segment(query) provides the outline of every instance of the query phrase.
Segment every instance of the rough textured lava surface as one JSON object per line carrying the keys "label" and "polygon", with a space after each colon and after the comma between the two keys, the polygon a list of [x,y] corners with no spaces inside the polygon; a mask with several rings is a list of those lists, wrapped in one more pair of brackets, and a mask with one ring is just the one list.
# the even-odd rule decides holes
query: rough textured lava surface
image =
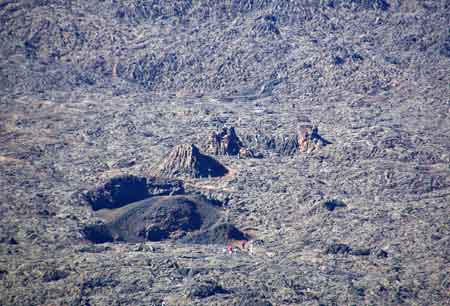
{"label": "rough textured lava surface", "polygon": [[182,306],[219,306],[448,305],[450,297],[450,2],[446,0],[124,0],[2,0],[0,10],[0,306]]}

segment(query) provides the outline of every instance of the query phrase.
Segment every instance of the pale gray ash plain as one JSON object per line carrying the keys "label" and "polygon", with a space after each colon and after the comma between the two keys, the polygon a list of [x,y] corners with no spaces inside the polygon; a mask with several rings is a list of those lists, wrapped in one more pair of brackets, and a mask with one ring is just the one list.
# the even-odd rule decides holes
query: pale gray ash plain
{"label": "pale gray ash plain", "polygon": [[[446,0],[104,0],[2,0],[0,6],[0,306],[132,306],[220,305],[224,306],[373,305],[450,305],[450,2]],[[231,255],[226,248],[229,244],[235,248]]]}

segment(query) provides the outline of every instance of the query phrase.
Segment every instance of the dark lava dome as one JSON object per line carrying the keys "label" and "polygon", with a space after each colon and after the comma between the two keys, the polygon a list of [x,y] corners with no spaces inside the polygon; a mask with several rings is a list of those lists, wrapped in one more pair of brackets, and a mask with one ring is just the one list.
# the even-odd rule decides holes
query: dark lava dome
{"label": "dark lava dome", "polygon": [[[230,240],[239,240],[246,239],[245,235],[232,225],[223,223],[217,224],[221,216],[219,209],[203,197],[180,195],[182,196],[167,196],[153,197],[115,209],[102,209],[97,212],[97,216],[104,219],[107,223],[88,225],[82,230],[87,239],[95,243],[118,241],[130,242],[149,241],[160,241],[168,239],[176,240],[183,238],[185,242],[200,243],[225,243]],[[188,233],[193,235],[186,237]]]}

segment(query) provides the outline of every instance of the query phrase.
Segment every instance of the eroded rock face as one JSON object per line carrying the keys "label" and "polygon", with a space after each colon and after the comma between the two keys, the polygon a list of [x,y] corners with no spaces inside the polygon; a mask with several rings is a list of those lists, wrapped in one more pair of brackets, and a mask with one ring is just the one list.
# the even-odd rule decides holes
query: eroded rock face
{"label": "eroded rock face", "polygon": [[155,170],[156,175],[164,177],[189,177],[193,178],[206,177],[217,177],[222,176],[228,173],[228,170],[220,162],[213,158],[200,152],[200,151],[194,144],[183,144],[177,146],[169,153],[167,157],[162,160]]}

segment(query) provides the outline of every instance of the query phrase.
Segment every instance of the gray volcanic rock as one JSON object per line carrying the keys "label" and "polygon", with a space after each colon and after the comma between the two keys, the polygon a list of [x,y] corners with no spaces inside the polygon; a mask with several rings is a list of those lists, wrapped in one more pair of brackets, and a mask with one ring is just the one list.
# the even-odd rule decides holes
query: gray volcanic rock
{"label": "gray volcanic rock", "polygon": [[254,134],[246,134],[244,140],[246,145],[257,150],[263,150],[272,151],[283,156],[292,156],[298,153],[300,148],[299,143],[299,138],[297,133],[284,133],[280,135],[272,135],[265,133],[258,132]]}
{"label": "gray volcanic rock", "polygon": [[[302,139],[306,140],[310,149],[321,148],[332,143],[318,134],[318,129],[314,128],[310,125],[302,125],[297,128],[297,131],[275,135],[258,131],[253,134],[248,134],[244,136],[244,141],[247,146],[261,150],[266,150],[275,152],[283,156],[292,156],[301,152],[301,143]],[[314,150],[305,150],[301,153],[307,153]]]}
{"label": "gray volcanic rock", "polygon": [[240,306],[273,306],[273,304],[266,300],[254,297],[246,297],[248,298],[243,298],[241,302],[237,305]]}
{"label": "gray volcanic rock", "polygon": [[225,175],[229,171],[220,162],[213,158],[200,152],[200,151],[195,145],[189,144],[177,145],[159,164],[153,172],[157,175],[164,177],[189,177],[193,178],[206,177],[216,177]]}
{"label": "gray volcanic rock", "polygon": [[200,299],[209,297],[218,294],[224,294],[228,293],[228,291],[221,287],[216,281],[212,280],[208,280],[198,284],[196,284],[190,288],[189,293],[188,291],[188,296],[195,298],[199,298]]}

